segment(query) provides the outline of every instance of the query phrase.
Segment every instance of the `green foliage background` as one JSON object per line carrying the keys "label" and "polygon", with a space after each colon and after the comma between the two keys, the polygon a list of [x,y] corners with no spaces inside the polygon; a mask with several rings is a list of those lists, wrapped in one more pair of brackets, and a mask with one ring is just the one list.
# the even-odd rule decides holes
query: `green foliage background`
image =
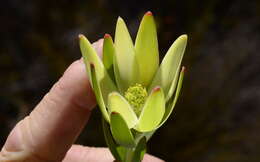
{"label": "green foliage background", "polygon": [[[43,96],[58,79],[69,64],[81,56],[78,45],[77,35],[83,33],[92,41],[99,39],[106,33],[114,34],[117,16],[123,17],[127,23],[133,36],[135,35],[142,16],[147,10],[152,10],[157,21],[161,58],[175,39],[184,32],[189,35],[188,47],[183,63],[187,68],[182,94],[171,118],[154,136],[149,144],[149,152],[168,161],[185,162],[259,162],[260,148],[260,63],[260,1],[216,0],[150,1],[142,0],[122,1],[116,0],[112,1],[100,0],[90,1],[84,0],[62,0],[58,1],[48,0],[10,0],[0,2],[0,121],[0,146],[2,146],[9,132],[18,120],[27,115]],[[88,146],[104,146],[99,112],[95,110],[88,125],[77,142]]]}

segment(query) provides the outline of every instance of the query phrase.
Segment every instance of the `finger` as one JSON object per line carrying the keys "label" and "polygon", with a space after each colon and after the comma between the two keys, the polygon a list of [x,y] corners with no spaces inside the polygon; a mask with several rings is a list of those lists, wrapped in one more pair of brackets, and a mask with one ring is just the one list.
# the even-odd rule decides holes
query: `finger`
{"label": "finger", "polygon": [[[82,60],[78,60],[71,65],[65,72],[63,76],[59,80],[51,89],[49,93],[45,95],[41,102],[36,107],[26,118],[18,123],[12,131],[9,136],[0,154],[0,161],[21,161],[23,160],[27,162],[34,161],[32,162],[45,161],[61,161],[64,157],[67,151],[78,136],[86,123],[89,117],[91,109],[95,106],[95,98],[91,90],[91,88],[87,78],[84,64]],[[100,42],[95,44],[95,48],[100,48],[102,41],[98,41]]]}
{"label": "finger", "polygon": [[67,153],[63,161],[62,162],[99,162],[113,162],[114,160],[113,156],[111,154],[108,149],[104,148],[86,147],[78,145],[73,145]]}
{"label": "finger", "polygon": [[[82,146],[78,145],[73,145],[69,151],[67,153],[63,161],[62,162],[102,162],[113,162],[114,160],[113,156],[107,148],[103,148],[87,147]],[[153,156],[146,154],[144,157],[143,162],[162,162],[164,161]]]}
{"label": "finger", "polygon": [[142,162],[166,162],[154,156],[147,154],[146,153]]}
{"label": "finger", "polygon": [[102,53],[103,47],[103,39],[99,39],[99,40],[93,43],[92,45],[95,49],[99,57],[102,58],[103,51]]}

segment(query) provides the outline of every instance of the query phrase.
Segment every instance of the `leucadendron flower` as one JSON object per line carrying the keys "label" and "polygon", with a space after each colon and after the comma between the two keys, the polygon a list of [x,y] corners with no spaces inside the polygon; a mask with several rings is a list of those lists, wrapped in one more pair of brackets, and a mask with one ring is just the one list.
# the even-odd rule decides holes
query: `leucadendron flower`
{"label": "leucadendron flower", "polygon": [[181,68],[181,63],[187,43],[187,35],[182,35],[173,43],[159,66],[159,54],[156,27],[152,12],[147,12],[142,19],[134,45],[125,23],[123,19],[119,17],[117,22],[114,42],[109,34],[104,35],[103,52],[103,59],[99,58],[96,52],[91,45],[87,38],[82,35],[79,36],[80,43],[80,47],[84,60],[86,66],[87,74],[96,97],[97,102],[104,118],[103,123],[103,128],[107,144],[116,160],[120,161],[135,162],[141,161],[144,155],[146,143],[157,129],[164,124],[172,112],[178,98],[182,83],[185,68]]}

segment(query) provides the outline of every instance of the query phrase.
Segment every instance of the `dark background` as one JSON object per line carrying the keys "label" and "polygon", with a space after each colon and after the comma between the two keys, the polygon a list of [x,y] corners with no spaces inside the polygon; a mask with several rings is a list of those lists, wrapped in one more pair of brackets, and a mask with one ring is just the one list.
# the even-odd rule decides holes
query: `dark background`
{"label": "dark background", "polygon": [[[142,15],[149,10],[153,12],[157,21],[161,58],[175,39],[183,33],[187,33],[189,37],[188,45],[183,64],[187,67],[183,90],[173,114],[166,124],[155,134],[149,144],[149,152],[170,162],[260,162],[260,26],[260,1],[226,0],[181,0],[139,1],[135,0],[125,1],[116,0],[112,1],[100,0],[90,1],[84,0],[10,0],[0,2],[0,117],[0,146],[2,146],[9,132],[18,120],[27,115],[56,81],[71,62],[81,57],[78,45],[77,35],[82,32],[92,41],[99,39],[106,33],[114,34],[115,25],[118,16],[123,17],[127,23],[133,37],[136,33]],[[97,108],[88,125],[77,142],[88,146],[104,146],[104,142],[100,122],[100,115]]]}

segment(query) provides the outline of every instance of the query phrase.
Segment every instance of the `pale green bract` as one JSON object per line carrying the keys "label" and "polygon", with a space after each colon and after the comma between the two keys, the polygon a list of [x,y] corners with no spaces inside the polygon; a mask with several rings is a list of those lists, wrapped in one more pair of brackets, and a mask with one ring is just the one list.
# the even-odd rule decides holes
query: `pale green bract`
{"label": "pale green bract", "polygon": [[156,27],[152,12],[147,12],[142,19],[134,45],[126,25],[123,19],[119,17],[117,22],[115,34],[115,43],[107,33],[104,37],[103,48],[103,56],[101,60],[85,36],[79,35],[80,47],[86,67],[87,74],[96,97],[96,99],[103,116],[103,128],[106,141],[111,152],[116,160],[124,162],[136,162],[141,161],[146,149],[146,143],[152,135],[168,118],[172,112],[178,99],[184,74],[184,67],[181,69],[181,63],[187,43],[187,35],[181,35],[171,46],[159,66],[159,54]]}

